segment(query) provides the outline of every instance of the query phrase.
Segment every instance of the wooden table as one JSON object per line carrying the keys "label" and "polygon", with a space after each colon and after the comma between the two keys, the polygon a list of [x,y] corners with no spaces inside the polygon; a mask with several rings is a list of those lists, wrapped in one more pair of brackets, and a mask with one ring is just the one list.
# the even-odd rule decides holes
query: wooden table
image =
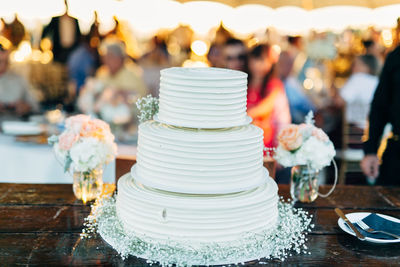
{"label": "wooden table", "polygon": [[[131,257],[124,261],[118,256],[116,252],[99,237],[92,239],[79,239],[84,219],[90,212],[90,208],[75,200],[72,190],[71,185],[5,184],[0,184],[0,265],[58,265],[79,265],[83,266],[96,265],[147,266],[144,260]],[[344,233],[337,225],[337,217],[333,210],[336,206],[344,209],[346,213],[356,211],[364,211],[379,212],[400,218],[400,187],[338,186],[335,192],[327,199],[318,198],[314,203],[297,205],[309,211],[314,216],[313,221],[316,226],[309,236],[308,245],[311,255],[295,255],[282,262],[278,260],[269,261],[274,265],[285,265],[292,264],[305,266],[328,265],[344,266],[342,265],[375,266],[396,265],[400,264],[400,244],[380,245],[359,241],[354,237]],[[285,185],[280,185],[280,195],[289,198],[289,187]],[[257,266],[257,262],[248,264],[248,266]]]}

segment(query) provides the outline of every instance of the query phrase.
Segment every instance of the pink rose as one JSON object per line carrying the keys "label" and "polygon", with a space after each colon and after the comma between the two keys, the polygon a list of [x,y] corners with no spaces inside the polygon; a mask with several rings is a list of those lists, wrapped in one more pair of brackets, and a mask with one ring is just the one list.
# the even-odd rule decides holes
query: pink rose
{"label": "pink rose", "polygon": [[80,132],[83,125],[90,121],[90,116],[80,114],[68,118],[66,121],[66,128],[71,130],[75,133],[77,134]]}
{"label": "pink rose", "polygon": [[78,135],[74,135],[76,134],[69,132],[65,132],[61,134],[59,138],[59,148],[63,150],[69,150],[78,139]]}
{"label": "pink rose", "polygon": [[292,151],[297,149],[302,145],[303,139],[301,133],[301,132],[298,126],[293,124],[290,124],[281,131],[278,137],[279,143],[285,150]]}
{"label": "pink rose", "polygon": [[97,129],[102,129],[104,131],[110,131],[110,129],[109,125],[105,122],[101,120],[97,119],[93,119],[92,121],[94,125],[95,125]]}
{"label": "pink rose", "polygon": [[109,125],[103,121],[98,119],[93,119],[83,124],[80,132],[80,136],[85,137],[92,137],[96,138],[100,140],[105,140],[106,136],[111,134],[111,131]]}
{"label": "pink rose", "polygon": [[325,142],[329,141],[329,137],[326,134],[326,133],[319,128],[317,128],[315,127],[312,131],[311,135],[315,137],[319,140]]}

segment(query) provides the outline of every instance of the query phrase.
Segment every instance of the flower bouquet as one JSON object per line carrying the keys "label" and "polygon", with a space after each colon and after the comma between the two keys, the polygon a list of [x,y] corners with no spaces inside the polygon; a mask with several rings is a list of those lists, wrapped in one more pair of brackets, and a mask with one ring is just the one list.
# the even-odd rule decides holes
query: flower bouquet
{"label": "flower bouquet", "polygon": [[61,135],[57,136],[51,136],[48,141],[53,146],[57,159],[62,163],[65,172],[70,171],[73,173],[74,181],[73,189],[76,197],[84,202],[94,199],[102,192],[102,169],[104,165],[114,160],[117,150],[113,135],[108,124],[98,119],[92,119],[86,115],[77,115],[71,117],[66,120],[65,129]]}
{"label": "flower bouquet", "polygon": [[[285,167],[292,167],[291,182],[291,194],[293,198],[305,202],[311,202],[316,199],[318,195],[323,196],[327,196],[333,191],[334,186],[327,195],[318,194],[318,175],[320,170],[324,167],[330,165],[336,153],[333,145],[328,136],[319,128],[314,125],[313,115],[311,111],[306,117],[306,123],[298,125],[291,124],[281,130],[278,136],[279,143],[274,156],[279,163]],[[337,170],[335,162],[335,183],[337,179]]]}

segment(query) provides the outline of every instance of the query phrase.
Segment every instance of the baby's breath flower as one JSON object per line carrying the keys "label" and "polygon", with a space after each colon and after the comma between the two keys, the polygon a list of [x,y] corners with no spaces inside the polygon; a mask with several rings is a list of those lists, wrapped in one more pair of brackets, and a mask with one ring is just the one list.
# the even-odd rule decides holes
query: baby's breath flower
{"label": "baby's breath flower", "polygon": [[140,123],[153,119],[153,116],[158,113],[159,107],[159,102],[158,98],[152,97],[150,94],[145,97],[143,97],[137,100],[136,105],[139,111],[139,113],[138,118]]}
{"label": "baby's breath flower", "polygon": [[126,232],[116,213],[116,197],[102,196],[92,207],[92,212],[85,221],[81,237],[86,239],[98,234],[118,252],[120,256],[124,259],[130,255],[145,259],[149,265],[158,263],[162,266],[182,266],[224,264],[239,264],[249,260],[259,259],[258,264],[269,264],[268,260],[277,259],[283,261],[294,254],[307,254],[307,235],[311,230],[312,217],[305,210],[294,208],[291,203],[285,202],[282,198],[278,204],[279,217],[276,228],[255,233],[251,232],[243,233],[242,237],[232,242],[222,243],[195,243],[191,241],[155,240],[149,237],[139,236],[133,232]]}

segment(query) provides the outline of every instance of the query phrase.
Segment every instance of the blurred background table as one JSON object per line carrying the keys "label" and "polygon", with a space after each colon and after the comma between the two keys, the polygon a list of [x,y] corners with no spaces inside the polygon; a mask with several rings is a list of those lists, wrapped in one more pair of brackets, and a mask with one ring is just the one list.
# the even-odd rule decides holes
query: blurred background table
{"label": "blurred background table", "polygon": [[[21,142],[16,140],[16,137],[0,134],[0,183],[42,183],[53,184],[62,183],[72,183],[72,178],[68,173],[64,173],[62,165],[58,162],[52,149],[48,144],[40,144],[29,142]],[[136,145],[118,144],[118,154],[119,156],[123,155],[127,157],[136,155]],[[115,178],[115,161],[106,166],[103,176],[103,180],[106,182],[114,182]]]}
{"label": "blurred background table", "polygon": [[[148,266],[145,260],[130,257],[124,261],[117,255],[116,251],[103,241],[99,236],[89,239],[81,240],[80,235],[84,219],[90,212],[90,207],[83,204],[75,199],[70,184],[10,184],[2,183],[0,187],[0,250],[0,261],[6,265],[79,265]],[[291,265],[314,266],[322,265],[339,266],[357,265],[364,266],[380,266],[397,265],[400,261],[400,244],[383,245],[363,242],[343,232],[337,225],[338,219],[333,210],[336,207],[340,207],[347,213],[355,211],[377,212],[400,218],[400,187],[378,187],[339,185],[333,194],[328,199],[318,198],[314,203],[296,205],[303,208],[313,215],[313,222],[315,226],[308,238],[307,245],[311,254],[301,255],[295,255],[282,262],[278,260],[270,260],[271,264],[284,266]],[[289,197],[289,185],[279,185],[280,193],[285,199]],[[258,262],[252,262],[246,266],[257,266]],[[327,191],[328,187],[322,186],[321,191]]]}

